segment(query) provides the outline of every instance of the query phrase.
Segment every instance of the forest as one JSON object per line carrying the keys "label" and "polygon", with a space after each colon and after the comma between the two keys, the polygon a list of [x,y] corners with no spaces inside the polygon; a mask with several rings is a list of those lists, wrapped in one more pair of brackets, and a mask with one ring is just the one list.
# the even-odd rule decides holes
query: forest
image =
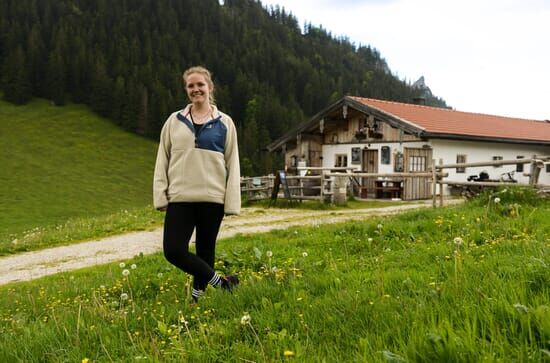
{"label": "forest", "polygon": [[[299,123],[305,120],[344,95],[355,95],[410,103],[423,92],[394,75],[377,49],[367,44],[356,44],[344,37],[335,37],[327,29],[309,24],[300,25],[296,17],[281,7],[264,7],[260,1],[246,0],[189,0],[0,0],[0,91],[6,101],[23,105],[35,97],[46,98],[59,107],[69,102],[86,104],[98,114],[127,130],[157,140],[162,125],[170,113],[182,108],[186,103],[181,76],[184,70],[193,65],[203,65],[212,71],[216,88],[216,101],[219,108],[233,117],[239,132],[242,174],[256,175],[270,173],[281,164],[280,156],[265,153],[265,146]],[[443,100],[430,94],[426,104],[445,107]]]}

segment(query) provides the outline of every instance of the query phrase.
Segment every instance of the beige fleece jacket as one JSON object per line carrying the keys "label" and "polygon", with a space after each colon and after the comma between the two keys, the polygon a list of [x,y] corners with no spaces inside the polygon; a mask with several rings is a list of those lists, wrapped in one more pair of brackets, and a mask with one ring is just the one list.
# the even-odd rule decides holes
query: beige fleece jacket
{"label": "beige fleece jacket", "polygon": [[212,134],[211,130],[204,135],[204,128],[216,128],[214,135],[218,141],[222,141],[223,147],[215,151],[196,146],[197,141],[191,124],[186,117],[189,113],[190,104],[185,109],[171,114],[162,128],[154,173],[153,189],[154,207],[158,209],[166,207],[170,202],[210,202],[224,204],[225,214],[239,214],[241,205],[240,182],[240,171],[236,128],[231,118],[213,106],[214,119],[205,124],[201,133],[201,137]]}

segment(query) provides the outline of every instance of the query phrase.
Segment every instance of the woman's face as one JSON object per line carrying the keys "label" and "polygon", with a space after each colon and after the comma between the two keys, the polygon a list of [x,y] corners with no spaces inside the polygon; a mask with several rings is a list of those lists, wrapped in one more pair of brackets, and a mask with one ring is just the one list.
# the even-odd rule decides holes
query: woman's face
{"label": "woman's face", "polygon": [[186,90],[189,100],[194,104],[209,103],[210,99],[210,94],[211,90],[205,76],[199,73],[192,73],[187,76],[186,83]]}

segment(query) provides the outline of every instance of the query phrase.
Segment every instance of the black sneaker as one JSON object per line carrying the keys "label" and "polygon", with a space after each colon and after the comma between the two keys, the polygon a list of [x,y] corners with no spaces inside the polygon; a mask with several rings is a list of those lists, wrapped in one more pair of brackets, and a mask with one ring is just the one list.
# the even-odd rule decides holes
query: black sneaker
{"label": "black sneaker", "polygon": [[231,291],[239,284],[239,280],[237,276],[238,275],[228,275],[222,279],[222,282],[221,287],[226,290]]}

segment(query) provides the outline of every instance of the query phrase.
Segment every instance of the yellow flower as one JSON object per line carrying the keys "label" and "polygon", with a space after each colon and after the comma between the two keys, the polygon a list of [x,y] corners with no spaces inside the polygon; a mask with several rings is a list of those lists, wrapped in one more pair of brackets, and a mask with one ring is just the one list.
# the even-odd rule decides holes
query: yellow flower
{"label": "yellow flower", "polygon": [[287,350],[285,351],[284,352],[284,356],[287,357],[292,357],[296,354],[293,351]]}
{"label": "yellow flower", "polygon": [[89,361],[89,359],[88,358],[84,358],[83,360],[82,358],[82,363],[88,363]]}

